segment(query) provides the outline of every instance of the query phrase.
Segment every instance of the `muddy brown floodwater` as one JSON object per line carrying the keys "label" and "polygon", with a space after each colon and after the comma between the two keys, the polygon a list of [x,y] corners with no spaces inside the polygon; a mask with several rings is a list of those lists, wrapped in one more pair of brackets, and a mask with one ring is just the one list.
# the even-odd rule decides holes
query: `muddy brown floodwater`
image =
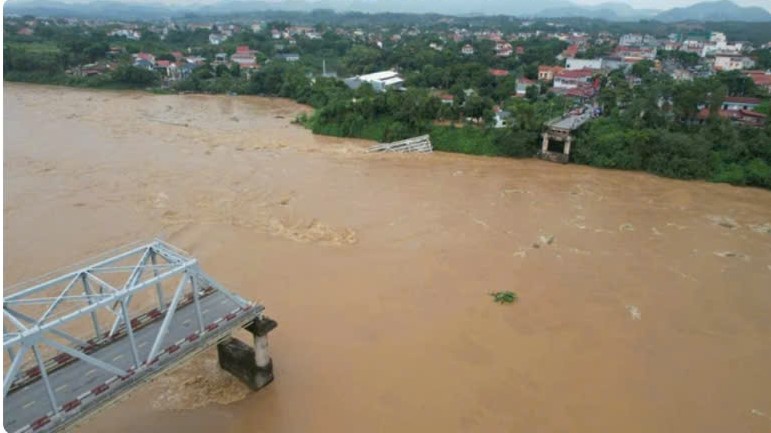
{"label": "muddy brown floodwater", "polygon": [[[167,96],[5,84],[4,241],[6,284],[25,279],[128,242],[160,235],[195,255],[209,273],[242,296],[264,302],[280,327],[270,335],[277,380],[260,393],[250,393],[218,368],[212,351],[154,381],[77,428],[84,432],[505,432],[768,432],[771,428],[771,192],[529,160],[485,158],[440,153],[419,156],[365,154],[366,142],[317,137],[289,122],[306,108],[285,100],[219,96]],[[515,305],[496,305],[489,291],[515,290],[521,299]]]}

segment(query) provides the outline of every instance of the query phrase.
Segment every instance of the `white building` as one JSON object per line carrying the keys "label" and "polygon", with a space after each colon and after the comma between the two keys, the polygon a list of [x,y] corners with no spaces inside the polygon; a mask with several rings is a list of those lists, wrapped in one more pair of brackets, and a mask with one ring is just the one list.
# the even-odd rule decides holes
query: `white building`
{"label": "white building", "polygon": [[511,44],[507,42],[497,42],[495,48],[496,56],[501,57],[509,57],[513,54],[513,49]]}
{"label": "white building", "polygon": [[473,55],[474,53],[474,49],[472,45],[468,44],[467,44],[462,47],[461,52],[464,55]]}
{"label": "white building", "polygon": [[719,53],[724,54],[740,54],[744,47],[742,43],[729,44],[725,34],[721,32],[711,32],[709,42],[704,43],[699,56],[704,57],[714,55]]}
{"label": "white building", "polygon": [[640,34],[625,34],[620,37],[619,41],[619,45],[624,46],[638,46],[642,45],[643,41],[643,36]]}
{"label": "white building", "polygon": [[554,89],[572,89],[590,84],[594,73],[593,71],[586,69],[581,70],[570,70],[572,71],[565,70],[555,74],[554,81]]}
{"label": "white building", "polygon": [[129,29],[117,29],[108,33],[108,36],[123,37],[132,40],[140,40],[142,34],[138,31]]}
{"label": "white building", "polygon": [[210,44],[215,45],[219,45],[226,40],[227,40],[227,36],[221,34],[217,34],[213,33],[209,35],[209,40]]}
{"label": "white building", "polygon": [[727,43],[727,39],[725,34],[721,32],[711,32],[710,37],[710,42],[715,43],[723,43],[723,44]]}
{"label": "white building", "polygon": [[657,43],[656,39],[654,36],[647,34],[643,35],[639,34],[625,34],[620,37],[619,42],[619,46],[635,46],[639,47],[644,46],[655,46]]}
{"label": "white building", "polygon": [[727,71],[747,69],[754,67],[754,61],[748,57],[734,54],[719,54],[715,56],[715,61],[714,66],[715,70],[723,71]]}
{"label": "white building", "polygon": [[403,88],[404,80],[396,71],[390,70],[352,77],[344,80],[345,84],[351,89],[355,89],[359,87],[364,83],[369,83],[375,91],[381,92],[392,89],[398,90]]}
{"label": "white building", "polygon": [[566,70],[577,70],[584,69],[601,70],[603,67],[603,59],[584,59],[568,58],[566,61]]}

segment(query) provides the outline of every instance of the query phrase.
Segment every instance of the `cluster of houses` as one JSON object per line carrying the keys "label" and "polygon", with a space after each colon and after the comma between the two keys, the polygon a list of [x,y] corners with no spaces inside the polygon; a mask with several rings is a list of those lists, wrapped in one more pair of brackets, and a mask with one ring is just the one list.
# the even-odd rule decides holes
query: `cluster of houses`
{"label": "cluster of houses", "polygon": [[194,69],[204,63],[204,59],[199,56],[193,56],[185,57],[180,51],[175,51],[171,53],[174,58],[174,61],[163,59],[156,59],[155,55],[143,52],[137,53],[132,55],[132,66],[152,71],[156,71],[169,80],[174,81],[188,78],[192,73]]}
{"label": "cluster of houses", "polygon": [[[537,80],[516,79],[516,96],[525,97],[528,88],[549,86],[549,91],[587,102],[596,96],[599,90],[599,77],[614,70],[627,70],[634,64],[644,60],[652,61],[656,69],[678,80],[687,80],[721,71],[740,70],[758,86],[771,92],[771,71],[756,70],[751,55],[753,48],[748,42],[729,42],[725,34],[718,32],[689,35],[672,34],[665,38],[657,38],[651,35],[633,33],[620,35],[604,32],[593,34],[563,30],[561,25],[553,24],[552,29],[527,31],[523,22],[523,31],[507,33],[492,29],[454,27],[438,32],[411,26],[392,31],[386,28],[363,29],[338,27],[330,29],[337,35],[383,49],[385,44],[398,44],[405,38],[430,33],[429,49],[444,51],[448,42],[464,56],[474,56],[483,47],[492,46],[492,54],[499,58],[508,58],[525,54],[526,46],[522,41],[534,38],[544,38],[564,41],[568,47],[556,57],[561,66],[539,66]],[[324,36],[314,27],[296,25],[278,28],[265,27],[262,22],[243,23],[203,22],[182,24],[167,21],[140,26],[134,23],[92,23],[105,26],[108,37],[139,41],[145,32],[158,33],[163,40],[170,31],[179,30],[206,31],[210,45],[219,46],[240,32],[266,32],[277,53],[274,58],[294,63],[301,58],[294,48],[300,39],[320,39]],[[131,55],[131,64],[136,67],[158,72],[167,82],[189,78],[195,68],[208,62],[206,58],[175,51],[172,55],[158,60],[154,54],[142,52]],[[375,91],[404,90],[405,79],[395,69],[345,78],[343,82],[354,90],[367,82]],[[260,53],[242,44],[232,54],[219,52],[210,60],[212,65],[239,66],[248,76],[260,67]],[[759,124],[765,122],[765,117],[755,112],[756,101],[734,101],[728,98],[719,115],[746,124]],[[119,47],[111,47],[104,61],[72,68],[69,73],[82,76],[99,75],[117,67],[116,60],[127,56]],[[699,60],[697,65],[686,65],[673,58],[658,61],[658,53],[677,51],[696,54]],[[33,35],[36,27],[45,21],[32,20],[21,24],[16,33],[20,35]],[[582,58],[592,46],[610,47],[606,54],[595,58]],[[489,74],[502,79],[510,74],[506,69],[490,68]],[[496,125],[505,125],[506,112],[499,109],[496,113]],[[453,104],[453,95],[439,94],[442,104]],[[630,84],[637,84],[636,78],[629,76]]]}
{"label": "cluster of houses", "polygon": [[[762,102],[759,98],[745,97],[726,97],[717,113],[719,117],[747,126],[761,126],[765,125],[767,116],[754,110]],[[710,115],[709,107],[704,106],[698,114],[699,121],[705,121]]]}
{"label": "cluster of houses", "polygon": [[586,65],[581,62],[577,65],[568,65],[573,67],[551,66],[543,65],[538,67],[538,81],[545,83],[553,82],[552,92],[571,97],[582,99],[588,99],[594,97],[599,89],[599,82],[595,76],[603,71],[602,64],[602,60],[594,65]]}
{"label": "cluster of houses", "polygon": [[[132,55],[132,66],[158,72],[166,79],[170,81],[182,80],[188,78],[195,68],[206,63],[206,59],[200,56],[185,55],[179,51],[175,51],[171,53],[175,60],[166,60],[156,59],[153,54],[141,52]],[[235,53],[229,55],[226,53],[217,53],[214,58],[211,64],[215,66],[222,65],[228,66],[237,65],[245,72],[247,77],[254,71],[259,69],[260,65],[257,60],[258,52],[245,45],[237,46]]]}

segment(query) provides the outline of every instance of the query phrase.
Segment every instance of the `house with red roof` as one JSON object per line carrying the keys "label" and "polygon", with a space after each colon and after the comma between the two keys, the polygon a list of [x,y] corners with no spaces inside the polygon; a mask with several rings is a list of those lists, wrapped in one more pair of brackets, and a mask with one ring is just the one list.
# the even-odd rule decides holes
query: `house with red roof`
{"label": "house with red roof", "polygon": [[135,61],[137,61],[142,60],[148,62],[153,65],[155,65],[156,59],[155,61],[155,57],[153,54],[142,52],[141,52],[134,54],[134,56]]}
{"label": "house with red roof", "polygon": [[574,44],[567,47],[561,54],[561,58],[564,59],[571,58],[575,58],[578,53],[579,49],[579,46]]}
{"label": "house with red roof", "polygon": [[452,105],[454,104],[454,95],[447,93],[442,93],[438,95],[438,96],[440,100],[443,104]]}
{"label": "house with red roof", "polygon": [[501,41],[501,42],[496,43],[495,49],[496,53],[496,56],[501,57],[508,57],[512,55],[513,51],[512,45],[510,43]]}
{"label": "house with red roof", "polygon": [[592,78],[594,74],[594,71],[590,69],[580,69],[576,70],[563,70],[554,75],[554,87],[557,89],[569,89],[578,87],[592,83]]}
{"label": "house with red roof", "polygon": [[564,68],[560,66],[554,66],[540,65],[538,69],[538,81],[552,81],[556,75],[564,70]]}
{"label": "house with red roof", "polygon": [[169,75],[169,71],[170,65],[173,63],[168,60],[157,60],[154,66],[155,70],[164,75]]}
{"label": "house with red roof", "polygon": [[254,69],[258,68],[256,57],[257,50],[252,50],[246,45],[241,45],[236,48],[236,52],[229,57],[231,61],[238,64],[242,68],[249,68]]}
{"label": "house with red roof", "polygon": [[500,69],[490,69],[489,71],[490,75],[494,76],[495,77],[505,77],[509,75],[509,71]]}
{"label": "house with red roof", "polygon": [[[747,126],[751,126],[760,127],[764,126],[767,120],[767,115],[750,110],[741,109],[737,110],[732,110],[720,109],[718,112],[718,116],[723,119],[727,119],[733,122]],[[705,107],[699,112],[697,116],[702,122],[709,118],[710,114],[709,108]]]}
{"label": "house with red roof", "polygon": [[771,92],[771,71],[751,70],[744,73],[752,79],[756,86],[763,88],[770,92]]}
{"label": "house with red roof", "polygon": [[729,111],[748,110],[752,110],[760,104],[762,100],[758,98],[748,97],[731,97],[729,96],[724,99],[721,109]]}

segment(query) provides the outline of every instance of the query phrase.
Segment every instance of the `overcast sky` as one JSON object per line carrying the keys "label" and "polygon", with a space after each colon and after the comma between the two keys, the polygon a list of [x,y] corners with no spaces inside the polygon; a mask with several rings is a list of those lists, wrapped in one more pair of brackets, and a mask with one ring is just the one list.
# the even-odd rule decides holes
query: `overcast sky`
{"label": "overcast sky", "polygon": [[[699,2],[695,0],[619,0],[618,2],[626,3],[638,9],[646,8],[663,9],[669,9],[675,7],[687,6]],[[760,6],[771,11],[771,0],[731,0],[735,3],[742,6]],[[616,2],[616,0],[572,0],[574,3],[591,5],[592,4],[604,3],[609,1]]]}

